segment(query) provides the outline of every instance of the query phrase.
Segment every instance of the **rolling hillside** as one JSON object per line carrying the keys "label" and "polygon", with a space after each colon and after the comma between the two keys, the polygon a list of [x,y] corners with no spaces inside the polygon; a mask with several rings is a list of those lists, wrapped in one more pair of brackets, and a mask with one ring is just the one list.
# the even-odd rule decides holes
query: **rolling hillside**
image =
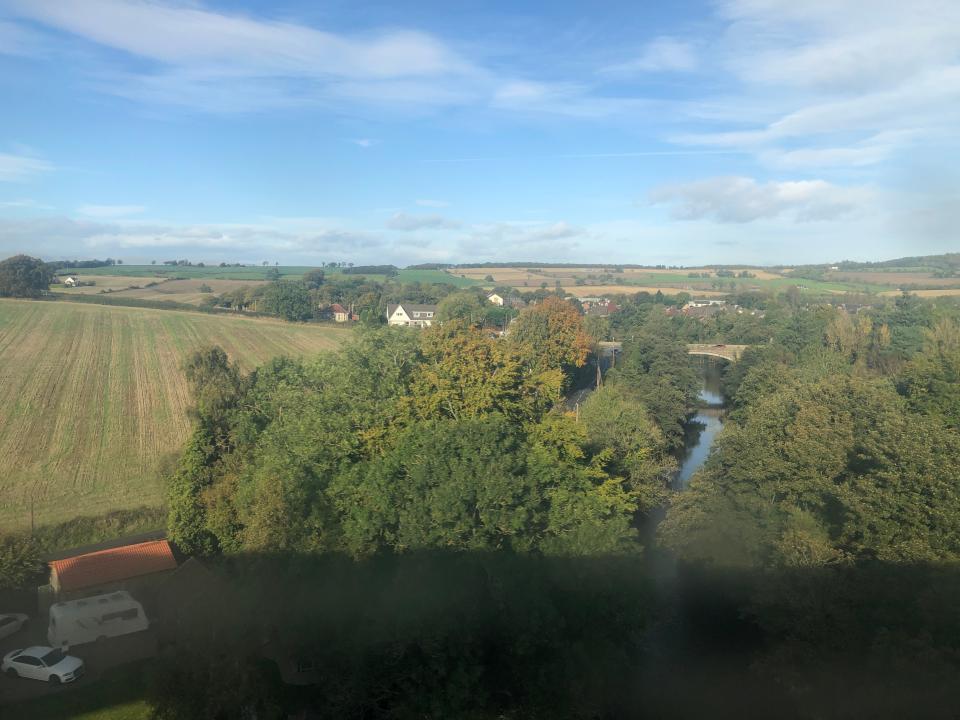
{"label": "rolling hillside", "polygon": [[0,475],[0,528],[29,526],[32,500],[37,524],[61,521],[79,515],[160,503],[162,498],[161,468],[176,457],[189,432],[189,391],[181,370],[183,359],[190,351],[205,344],[219,344],[247,370],[278,354],[306,355],[336,346],[351,331],[327,326],[293,325],[278,321],[66,303],[1,300],[0,305],[0,455],[6,464]]}

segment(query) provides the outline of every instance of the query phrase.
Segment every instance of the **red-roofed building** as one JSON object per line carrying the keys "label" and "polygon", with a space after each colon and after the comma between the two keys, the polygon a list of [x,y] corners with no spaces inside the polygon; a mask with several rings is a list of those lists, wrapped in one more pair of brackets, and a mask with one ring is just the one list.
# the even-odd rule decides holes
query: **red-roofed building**
{"label": "red-roofed building", "polygon": [[107,592],[119,589],[133,590],[152,585],[177,568],[177,563],[170,546],[166,540],[157,540],[93,552],[50,562],[51,573],[50,585],[54,593],[61,598],[76,595],[86,595]]}
{"label": "red-roofed building", "polygon": [[339,303],[334,303],[330,309],[336,322],[348,322],[350,319],[350,312]]}

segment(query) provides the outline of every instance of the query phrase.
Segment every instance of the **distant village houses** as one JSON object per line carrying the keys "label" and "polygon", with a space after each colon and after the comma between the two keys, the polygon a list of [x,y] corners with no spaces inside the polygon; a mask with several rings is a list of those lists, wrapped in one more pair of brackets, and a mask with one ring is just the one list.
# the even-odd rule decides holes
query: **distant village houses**
{"label": "distant village houses", "polygon": [[491,303],[500,307],[523,308],[526,304],[520,296],[516,294],[504,295],[497,293],[493,293],[487,296],[487,300]]}
{"label": "distant village houses", "polygon": [[689,302],[682,307],[667,307],[665,313],[670,317],[682,316],[703,321],[723,312],[733,312],[739,315],[748,315],[761,318],[765,317],[765,313],[755,309],[750,309],[734,304],[729,304],[724,300],[712,299],[708,300],[694,300]]}
{"label": "distant village houses", "polygon": [[70,276],[66,276],[62,281],[63,284],[68,287],[74,287],[78,285],[79,281],[77,277],[72,275]]}
{"label": "distant village houses", "polygon": [[392,326],[427,327],[432,325],[437,309],[437,305],[403,303],[395,305],[387,305],[387,323]]}
{"label": "distant village houses", "polygon": [[600,298],[590,297],[578,299],[585,315],[602,317],[606,317],[617,312],[620,308],[614,302],[604,297]]}

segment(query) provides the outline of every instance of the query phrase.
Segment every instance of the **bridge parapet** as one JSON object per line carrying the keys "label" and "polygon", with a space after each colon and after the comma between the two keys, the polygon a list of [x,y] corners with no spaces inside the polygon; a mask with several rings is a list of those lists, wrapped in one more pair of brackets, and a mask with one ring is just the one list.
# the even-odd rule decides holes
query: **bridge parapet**
{"label": "bridge parapet", "polygon": [[749,346],[745,345],[713,344],[688,344],[688,354],[695,355],[706,356],[720,358],[731,362],[735,362],[739,360],[743,353]]}

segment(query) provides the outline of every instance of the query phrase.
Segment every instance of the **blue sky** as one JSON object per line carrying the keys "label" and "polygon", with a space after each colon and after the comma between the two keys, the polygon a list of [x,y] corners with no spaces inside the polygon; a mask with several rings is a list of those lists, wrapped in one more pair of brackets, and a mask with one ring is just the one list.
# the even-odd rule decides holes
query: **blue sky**
{"label": "blue sky", "polygon": [[960,3],[952,1],[734,0],[662,3],[355,2],[112,0],[0,0],[0,256],[27,251],[47,258],[113,256],[132,262],[186,257],[196,261],[409,263],[526,260],[692,264],[717,262],[771,264],[883,258],[960,250]]}

